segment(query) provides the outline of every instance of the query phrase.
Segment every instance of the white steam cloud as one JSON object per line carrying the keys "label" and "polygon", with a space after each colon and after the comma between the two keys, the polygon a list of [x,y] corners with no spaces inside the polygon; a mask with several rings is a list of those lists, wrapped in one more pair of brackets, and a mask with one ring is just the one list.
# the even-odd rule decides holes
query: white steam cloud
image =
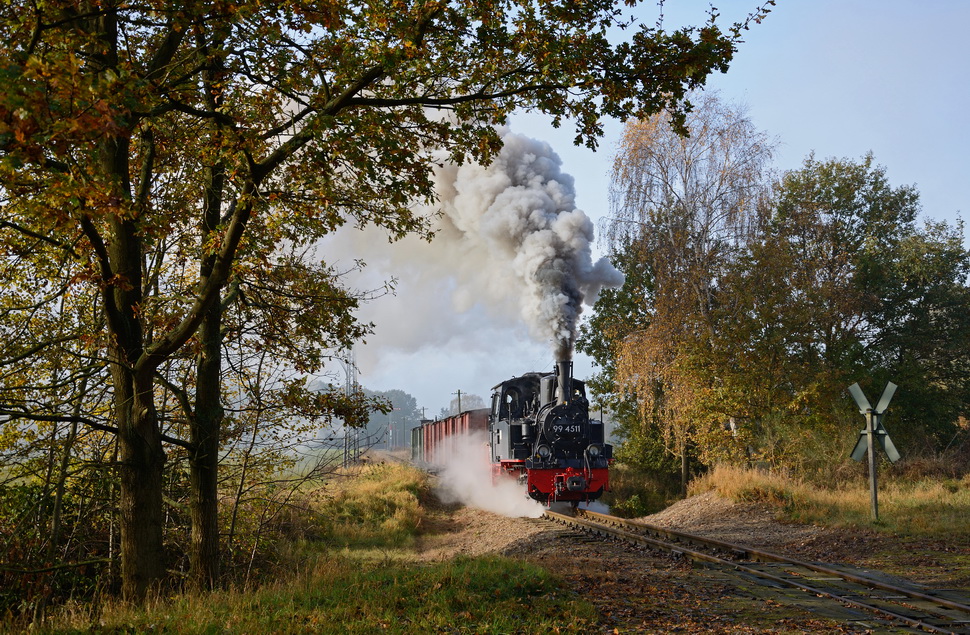
{"label": "white steam cloud", "polygon": [[510,517],[540,517],[545,509],[540,503],[527,497],[524,487],[510,478],[503,478],[493,485],[489,461],[486,436],[481,432],[455,437],[447,452],[439,452],[442,456],[440,477],[439,496],[444,503],[460,502],[466,505]]}
{"label": "white steam cloud", "polygon": [[[332,259],[362,258],[368,265],[367,276],[393,276],[398,279],[397,296],[400,302],[375,301],[362,306],[361,318],[375,322],[378,331],[368,341],[386,354],[390,348],[412,353],[424,347],[459,342],[466,351],[484,347],[494,351],[496,337],[509,337],[519,325],[526,325],[533,339],[553,344],[554,361],[570,359],[583,304],[593,304],[602,288],[621,286],[624,278],[605,258],[592,262],[593,223],[583,211],[576,209],[573,177],[561,171],[561,160],[547,143],[505,131],[503,148],[489,167],[471,163],[460,166],[445,163],[436,176],[439,205],[424,211],[429,215],[441,211],[436,223],[436,238],[429,243],[411,237],[390,245],[379,230],[343,232],[328,247]],[[367,367],[377,363],[364,352],[361,361]]]}
{"label": "white steam cloud", "polygon": [[442,240],[457,244],[461,254],[461,293],[485,293],[491,298],[516,298],[521,316],[535,338],[552,342],[556,361],[571,359],[583,302],[592,304],[603,287],[615,287],[623,284],[623,276],[605,259],[592,263],[593,223],[583,211],[576,209],[573,177],[561,171],[561,161],[549,144],[508,132],[503,137],[504,148],[488,167],[472,163],[460,166],[445,166],[437,177],[442,212],[440,236]]}

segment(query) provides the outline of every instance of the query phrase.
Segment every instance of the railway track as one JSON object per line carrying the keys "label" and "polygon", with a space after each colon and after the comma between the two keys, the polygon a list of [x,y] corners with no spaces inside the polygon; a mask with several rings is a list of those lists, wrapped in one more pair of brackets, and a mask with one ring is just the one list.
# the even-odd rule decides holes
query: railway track
{"label": "railway track", "polygon": [[694,561],[726,569],[760,584],[796,589],[810,596],[821,597],[871,614],[889,622],[928,632],[970,634],[970,594],[927,590],[881,578],[878,574],[853,570],[838,565],[804,561],[769,552],[585,510],[578,510],[575,516],[546,511],[546,518],[589,533],[606,535],[676,554]]}

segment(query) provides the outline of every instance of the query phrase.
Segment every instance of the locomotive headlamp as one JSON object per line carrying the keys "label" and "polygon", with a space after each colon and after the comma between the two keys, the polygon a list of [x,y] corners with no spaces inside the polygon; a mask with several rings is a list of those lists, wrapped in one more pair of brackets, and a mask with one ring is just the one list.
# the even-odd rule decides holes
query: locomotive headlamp
{"label": "locomotive headlamp", "polygon": [[549,458],[551,456],[552,452],[550,447],[546,445],[539,445],[536,451],[539,457],[544,460]]}
{"label": "locomotive headlamp", "polygon": [[600,456],[602,453],[603,447],[599,444],[591,444],[587,447],[586,451],[589,457],[594,459]]}

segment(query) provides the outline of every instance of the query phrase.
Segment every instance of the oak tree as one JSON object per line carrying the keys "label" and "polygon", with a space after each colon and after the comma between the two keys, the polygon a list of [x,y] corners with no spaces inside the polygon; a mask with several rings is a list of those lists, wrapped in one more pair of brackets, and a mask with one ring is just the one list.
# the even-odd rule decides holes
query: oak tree
{"label": "oak tree", "polygon": [[[730,377],[738,419],[754,423],[773,440],[755,444],[773,460],[792,456],[807,439],[852,439],[856,431],[838,412],[847,412],[845,387],[858,381],[877,392],[888,380],[906,388],[893,406],[893,420],[900,422],[893,435],[897,443],[923,439],[922,444],[936,436],[952,438],[958,418],[967,412],[968,341],[965,332],[970,255],[963,246],[962,228],[939,223],[919,223],[919,194],[913,186],[891,186],[884,169],[869,154],[860,160],[807,158],[800,169],[790,171],[779,181],[761,231],[725,285],[734,302],[731,311],[722,311],[720,319],[724,321],[720,375]],[[823,461],[839,460],[844,453],[831,448]],[[789,429],[787,433],[770,432],[764,422]]]}

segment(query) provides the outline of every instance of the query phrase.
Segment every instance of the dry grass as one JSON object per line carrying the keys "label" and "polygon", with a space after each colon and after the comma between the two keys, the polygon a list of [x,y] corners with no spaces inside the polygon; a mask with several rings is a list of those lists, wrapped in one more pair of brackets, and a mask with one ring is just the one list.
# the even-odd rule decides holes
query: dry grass
{"label": "dry grass", "polygon": [[921,478],[913,480],[887,479],[881,483],[878,494],[879,508],[879,521],[874,523],[871,517],[870,493],[867,481],[839,485],[829,488],[819,487],[785,474],[727,466],[718,467],[691,483],[690,494],[713,490],[724,497],[741,502],[760,502],[776,507],[787,519],[797,522],[840,527],[871,527],[903,536],[912,536],[967,539],[970,532],[966,519],[970,517],[970,475],[961,479]]}
{"label": "dry grass", "polygon": [[407,546],[425,521],[425,512],[422,503],[430,488],[426,474],[408,465],[397,463],[381,463],[364,466],[350,478],[340,480],[331,497],[320,510],[330,523],[329,540],[334,546],[361,548],[379,546],[383,548]]}

